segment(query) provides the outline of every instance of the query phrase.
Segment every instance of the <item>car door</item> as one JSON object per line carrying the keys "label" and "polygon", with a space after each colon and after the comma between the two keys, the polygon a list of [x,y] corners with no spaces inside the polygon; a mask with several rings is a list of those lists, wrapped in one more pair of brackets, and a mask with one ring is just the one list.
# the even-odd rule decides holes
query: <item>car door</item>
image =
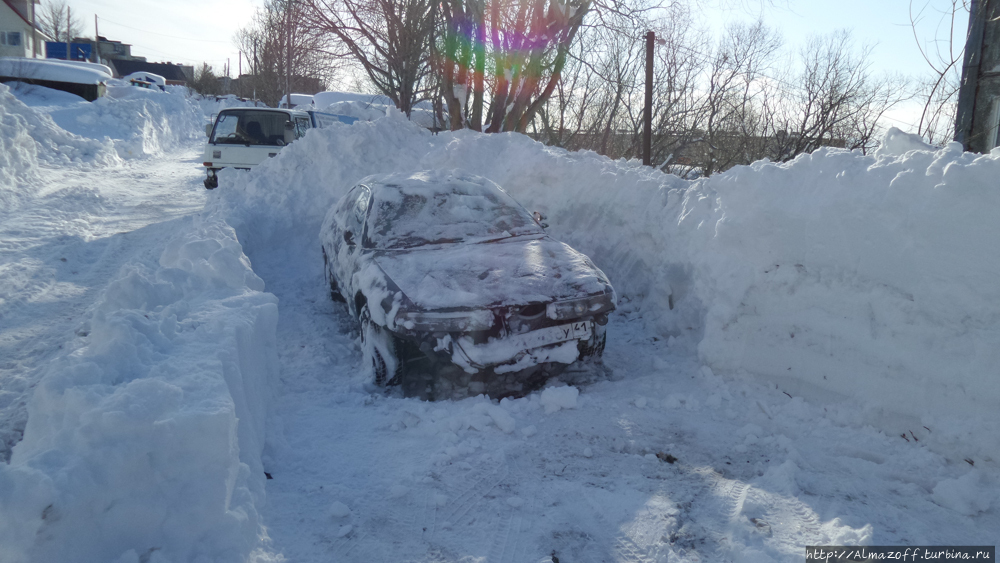
{"label": "car door", "polygon": [[355,314],[352,296],[357,292],[354,282],[354,275],[358,270],[361,257],[365,223],[371,196],[371,190],[366,185],[359,185],[352,190],[338,213],[337,225],[341,227],[340,232],[336,233],[333,243],[336,251],[336,261],[334,267],[334,274],[341,288],[345,289],[344,295],[348,299],[349,305]]}

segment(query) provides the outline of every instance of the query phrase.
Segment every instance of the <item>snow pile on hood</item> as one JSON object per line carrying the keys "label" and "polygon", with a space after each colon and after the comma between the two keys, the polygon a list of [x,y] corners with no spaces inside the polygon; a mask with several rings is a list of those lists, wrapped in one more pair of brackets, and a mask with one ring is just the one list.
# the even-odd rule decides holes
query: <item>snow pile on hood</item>
{"label": "snow pile on hood", "polygon": [[217,202],[251,253],[257,245],[314,244],[324,214],[357,180],[369,174],[458,167],[494,180],[529,209],[547,213],[551,234],[592,257],[624,298],[623,311],[642,316],[651,330],[679,345],[696,344],[704,362],[720,373],[748,373],[772,379],[790,392],[818,400],[847,399],[870,406],[869,422],[893,431],[907,431],[938,446],[1000,458],[1000,425],[991,414],[1000,397],[993,372],[1000,363],[1000,335],[993,321],[1000,313],[1000,263],[986,258],[1000,243],[1000,196],[990,185],[1000,171],[1000,155],[976,156],[953,146],[934,152],[893,130],[878,157],[827,148],[782,164],[762,162],[691,183],[630,162],[612,161],[590,152],[571,153],[542,145],[518,134],[483,135],[468,131],[432,135],[396,117],[312,132],[250,174],[223,170]]}
{"label": "snow pile on hood", "polygon": [[0,155],[0,210],[8,211],[19,201],[33,194],[39,164],[60,165],[106,166],[120,162],[109,143],[82,138],[58,127],[49,116],[25,105],[14,96],[8,86],[0,84]]}
{"label": "snow pile on hood", "polygon": [[246,561],[264,535],[256,511],[263,497],[264,475],[261,460],[271,379],[278,372],[274,337],[278,306],[273,295],[262,293],[263,282],[251,271],[231,228],[213,219],[188,220],[166,247],[155,270],[137,265],[126,267],[104,293],[89,321],[80,328],[74,348],[53,363],[29,402],[29,422],[8,466],[0,463],[0,559],[6,562],[39,561]]}

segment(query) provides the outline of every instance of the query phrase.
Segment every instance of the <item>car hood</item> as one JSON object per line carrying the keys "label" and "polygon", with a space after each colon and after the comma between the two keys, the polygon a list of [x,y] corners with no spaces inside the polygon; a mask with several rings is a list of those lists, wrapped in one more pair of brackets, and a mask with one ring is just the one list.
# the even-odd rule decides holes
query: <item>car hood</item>
{"label": "car hood", "polygon": [[478,308],[552,301],[603,293],[610,285],[605,275],[584,255],[563,243],[545,237],[536,239],[518,238],[487,243],[446,245],[432,248],[381,252],[374,257],[375,262],[415,306],[424,310],[460,307]]}

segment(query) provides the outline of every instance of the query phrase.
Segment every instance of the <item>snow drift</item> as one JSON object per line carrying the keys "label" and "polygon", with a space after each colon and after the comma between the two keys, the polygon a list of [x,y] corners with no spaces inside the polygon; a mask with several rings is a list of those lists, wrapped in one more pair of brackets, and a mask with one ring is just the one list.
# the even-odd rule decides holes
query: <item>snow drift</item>
{"label": "snow drift", "polygon": [[48,113],[60,127],[77,135],[99,139],[111,139],[120,158],[133,159],[162,154],[204,136],[205,115],[198,106],[188,100],[184,92],[172,89],[165,92],[134,87],[115,81],[108,86],[108,95],[89,103],[85,102],[63,107],[49,108]]}
{"label": "snow drift", "polygon": [[314,131],[251,174],[223,171],[216,203],[250,252],[266,245],[314,245],[324,213],[359,179],[369,174],[458,167],[494,180],[528,208],[548,214],[551,234],[592,257],[625,299],[623,310],[639,313],[651,331],[677,345],[697,345],[702,360],[718,373],[748,373],[770,379],[787,391],[814,400],[851,400],[868,406],[868,421],[895,432],[905,431],[955,453],[996,458],[1000,453],[993,407],[1000,398],[994,372],[999,359],[997,262],[983,259],[1000,241],[1000,195],[990,188],[990,179],[1000,173],[1000,155],[965,154],[955,144],[937,152],[893,129],[877,156],[826,148],[784,164],[761,162],[690,183],[626,161],[612,161],[590,152],[573,153],[541,145],[519,134],[484,135],[466,131],[433,135],[392,114],[386,119]]}
{"label": "snow drift", "polygon": [[260,459],[272,376],[276,374],[275,330],[278,300],[262,291],[264,283],[252,272],[230,227],[213,219],[187,220],[162,253],[157,270],[127,266],[108,287],[68,353],[53,363],[32,396],[24,439],[16,447],[9,465],[0,465],[0,561],[22,561],[244,561],[260,544],[262,533],[256,506],[262,501],[264,474]]}
{"label": "snow drift", "polygon": [[9,211],[16,203],[34,195],[37,185],[37,167],[41,164],[54,165],[103,166],[119,163],[108,141],[98,141],[84,138],[61,129],[48,115],[27,106],[13,95],[8,86],[0,83],[0,159],[0,211]]}

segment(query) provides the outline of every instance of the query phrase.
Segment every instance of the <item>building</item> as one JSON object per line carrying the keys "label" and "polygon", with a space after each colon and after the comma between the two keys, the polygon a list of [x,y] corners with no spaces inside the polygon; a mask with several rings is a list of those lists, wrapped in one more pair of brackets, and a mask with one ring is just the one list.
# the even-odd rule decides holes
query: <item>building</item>
{"label": "building", "polygon": [[972,0],[970,8],[969,30],[966,46],[957,112],[955,140],[962,143],[966,151],[986,153],[999,145],[998,126],[1000,122],[1000,0]]}
{"label": "building", "polygon": [[131,53],[131,44],[126,44],[119,41],[108,40],[105,36],[98,36],[98,54],[103,64],[108,64],[107,61],[113,60],[146,61],[146,57],[134,57]]}
{"label": "building", "polygon": [[44,42],[51,39],[40,31],[33,23],[35,16],[35,6],[40,0],[1,0],[0,5],[0,56],[17,57],[45,57]]}

